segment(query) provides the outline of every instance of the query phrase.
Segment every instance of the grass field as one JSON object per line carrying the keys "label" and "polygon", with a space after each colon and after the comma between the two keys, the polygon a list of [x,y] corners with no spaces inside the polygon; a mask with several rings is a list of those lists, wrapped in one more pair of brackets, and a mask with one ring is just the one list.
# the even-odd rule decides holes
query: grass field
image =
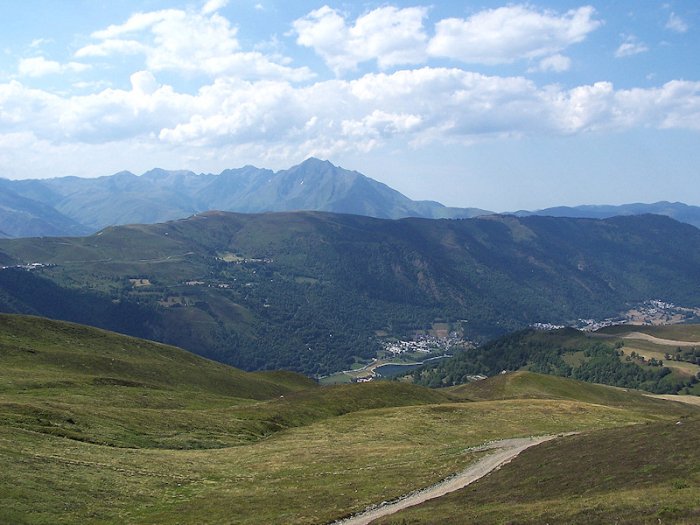
{"label": "grass field", "polygon": [[35,524],[76,523],[185,523],[298,524],[323,523],[435,482],[463,468],[480,455],[469,448],[494,439],[597,429],[635,429],[634,424],[673,421],[698,413],[697,408],[612,389],[527,374],[504,376],[512,386],[497,385],[496,378],[481,383],[479,394],[464,390],[442,392],[396,382],[320,387],[299,375],[282,372],[246,373],[202,359],[177,349],[89,328],[30,317],[0,316],[0,485],[0,523]]}
{"label": "grass field", "polygon": [[600,334],[623,336],[633,332],[637,332],[647,334],[657,338],[687,342],[696,342],[700,345],[700,324],[686,324],[684,325],[665,325],[653,326],[621,325],[603,328],[597,332]]}
{"label": "grass field", "polygon": [[697,524],[700,520],[700,419],[682,419],[680,425],[675,422],[660,422],[632,427],[602,430],[557,440],[527,450],[500,470],[464,489],[378,521],[384,525],[434,524],[494,523],[530,524],[555,523],[578,524]]}

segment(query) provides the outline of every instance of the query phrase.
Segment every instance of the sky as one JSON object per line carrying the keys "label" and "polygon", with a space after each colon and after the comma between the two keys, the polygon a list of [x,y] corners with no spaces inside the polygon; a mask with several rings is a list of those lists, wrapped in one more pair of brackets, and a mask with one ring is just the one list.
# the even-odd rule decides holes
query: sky
{"label": "sky", "polygon": [[27,0],[0,2],[0,178],[21,179],[64,176],[97,177],[125,170],[139,174],[155,167],[216,173],[249,164],[283,170],[314,156],[382,181],[412,198],[436,200],[448,205],[506,211],[566,205],[669,201],[700,205],[700,3],[695,0],[544,1],[328,2],[265,0]]}

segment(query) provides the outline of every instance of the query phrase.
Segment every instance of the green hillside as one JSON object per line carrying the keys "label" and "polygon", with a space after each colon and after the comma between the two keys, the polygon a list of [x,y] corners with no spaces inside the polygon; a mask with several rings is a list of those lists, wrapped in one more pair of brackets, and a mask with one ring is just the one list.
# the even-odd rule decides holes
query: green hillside
{"label": "green hillside", "polygon": [[[547,331],[529,329],[498,338],[478,348],[458,353],[452,358],[413,371],[411,376],[416,383],[434,387],[457,385],[470,381],[477,375],[494,376],[505,371],[525,370],[627,388],[641,389],[656,393],[668,393],[699,394],[700,368],[695,361],[700,354],[689,340],[700,340],[700,325],[647,328],[630,327],[606,329],[597,333],[586,333],[571,328]],[[640,338],[638,330],[644,330],[647,335],[658,334],[672,339]],[[483,385],[499,384],[495,378]],[[465,388],[478,392],[478,385]],[[504,379],[504,385],[512,386]]]}
{"label": "green hillside", "polygon": [[0,392],[13,401],[4,403],[0,417],[5,423],[29,430],[84,441],[122,447],[187,448],[214,448],[253,441],[287,428],[306,424],[324,418],[364,409],[446,401],[445,396],[434,391],[406,384],[380,383],[357,389],[350,384],[320,391],[315,381],[290,372],[247,373],[200,357],[180,349],[83,326],[33,317],[0,315]]}
{"label": "green hillside", "polygon": [[72,324],[22,316],[0,316],[0,506],[0,522],[29,524],[78,523],[188,523],[295,524],[324,523],[447,477],[481,456],[472,448],[493,439],[617,427],[680,418],[697,412],[698,408],[662,401],[644,405],[589,403],[574,399],[514,399],[464,402],[456,395],[392,381],[321,388],[308,380],[285,371],[246,373],[196,357],[179,349]]}
{"label": "green hillside", "polygon": [[31,272],[8,269],[0,271],[0,309],[8,312],[29,313],[89,324],[176,345],[214,359],[247,369],[291,369],[313,376],[343,370],[375,356],[380,346],[377,332],[404,339],[439,322],[467,338],[483,340],[542,321],[565,323],[581,318],[606,317],[653,297],[693,307],[700,304],[696,286],[700,276],[700,230],[657,216],[621,217],[605,220],[495,216],[464,220],[407,219],[396,221],[320,213],[290,213],[247,215],[212,212],[165,224],[110,227],[91,237],[0,240],[0,249],[19,264],[44,263]]}
{"label": "green hillside", "polygon": [[519,371],[495,376],[484,380],[469,383],[446,389],[451,395],[461,399],[476,401],[517,399],[556,399],[577,401],[602,405],[634,408],[661,409],[663,402],[648,396],[639,391],[579,381],[566,378],[523,371]]}
{"label": "green hillside", "polygon": [[218,395],[249,399],[269,399],[295,390],[312,388],[317,385],[309,379],[291,373],[278,382],[275,375],[250,374],[200,357],[175,347],[128,337],[90,327],[35,317],[0,314],[0,357],[3,374],[0,391],[24,389],[30,391],[58,386],[77,389],[98,385],[136,387],[155,390],[184,390],[205,395]]}
{"label": "green hillside", "polygon": [[455,524],[473,523],[486,524],[507,523],[530,524],[553,523],[582,524],[604,524],[613,523],[632,525],[667,523],[691,525],[700,522],[700,419],[694,418],[593,432],[554,441],[526,450],[509,464],[469,487],[377,521],[381,525]]}

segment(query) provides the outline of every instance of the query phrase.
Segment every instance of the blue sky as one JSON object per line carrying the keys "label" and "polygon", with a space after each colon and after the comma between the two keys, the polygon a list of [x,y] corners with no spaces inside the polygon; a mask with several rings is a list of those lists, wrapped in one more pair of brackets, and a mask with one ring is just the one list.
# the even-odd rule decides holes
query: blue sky
{"label": "blue sky", "polygon": [[0,177],[19,179],[74,175],[94,178],[127,169],[138,174],[154,167],[210,172],[251,164],[276,169],[286,168],[314,155],[392,185],[412,198],[501,211],[563,205],[671,201],[700,205],[700,7],[698,1],[502,2],[331,2],[247,0],[171,1],[27,0],[0,4]]}

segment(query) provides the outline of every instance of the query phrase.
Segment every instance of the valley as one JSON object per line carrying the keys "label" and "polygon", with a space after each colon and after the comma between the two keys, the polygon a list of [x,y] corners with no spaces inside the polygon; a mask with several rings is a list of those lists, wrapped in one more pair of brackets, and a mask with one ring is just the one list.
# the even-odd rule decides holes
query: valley
{"label": "valley", "polygon": [[700,9],[697,1],[651,2],[504,2],[144,0],[58,2],[0,1],[0,319],[0,525],[700,525],[700,69]]}
{"label": "valley", "polygon": [[[0,521],[16,523],[53,523],[57,521],[89,523],[251,523],[291,524],[328,523],[373,505],[440,482],[490,453],[482,445],[495,440],[577,432],[590,441],[617,429],[626,436],[645,436],[643,429],[671,428],[696,445],[698,408],[607,387],[523,372],[501,376],[451,390],[438,391],[395,382],[320,387],[300,375],[278,372],[242,372],[167,346],[73,324],[30,317],[2,315],[0,319],[0,459],[4,474],[0,482]],[[689,488],[697,484],[696,460],[688,448],[678,449],[687,466],[683,475],[671,471],[660,482],[638,487],[639,494],[655,494],[668,481],[679,485],[671,499],[674,516],[693,516]],[[507,475],[527,451],[493,475]],[[566,461],[554,448],[548,452],[549,460]]]}

